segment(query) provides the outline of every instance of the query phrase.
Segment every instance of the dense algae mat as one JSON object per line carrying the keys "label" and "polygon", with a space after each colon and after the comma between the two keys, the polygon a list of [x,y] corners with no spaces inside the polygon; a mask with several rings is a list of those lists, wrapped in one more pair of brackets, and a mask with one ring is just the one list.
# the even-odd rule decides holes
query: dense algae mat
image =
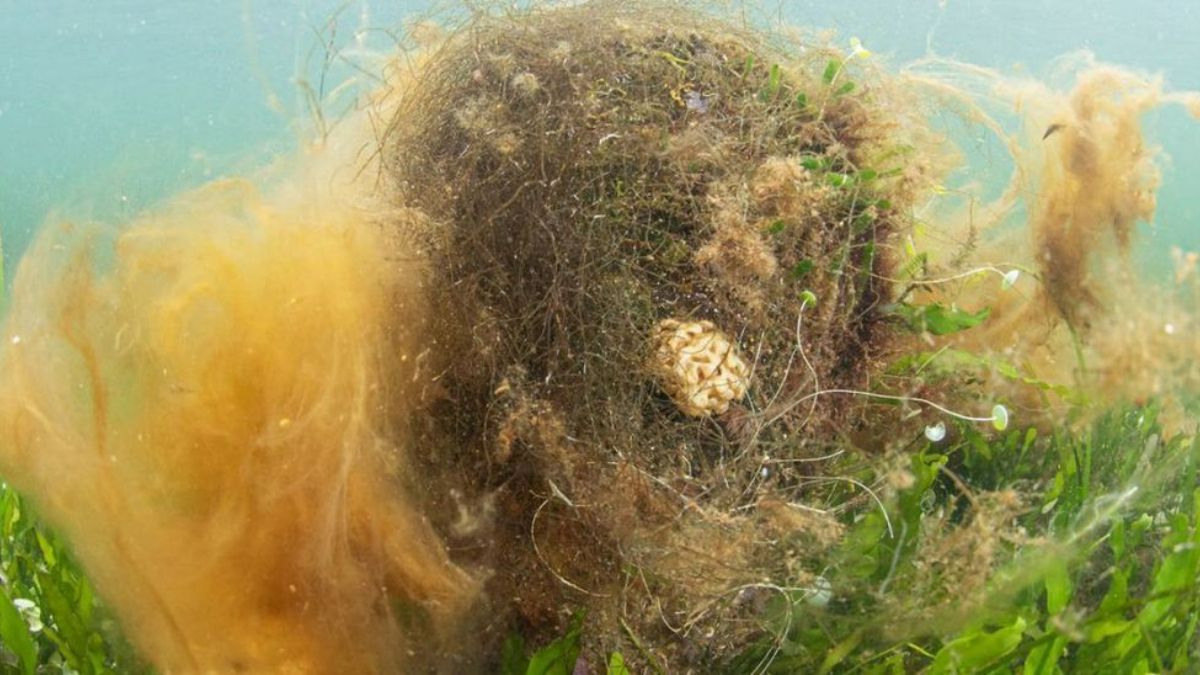
{"label": "dense algae mat", "polygon": [[[0,363],[0,472],[61,533],[139,653],[161,672],[535,672],[549,660],[568,673],[582,644],[580,672],[626,661],[634,672],[986,671],[1024,663],[1025,673],[1182,671],[1190,664],[1199,556],[1192,432],[1197,381],[1196,256],[1182,253],[1171,292],[1144,285],[1126,259],[1137,224],[1152,217],[1159,178],[1154,147],[1141,137],[1139,116],[1166,101],[1200,108],[1195,95],[1164,93],[1161,81],[1081,59],[1055,88],[932,57],[887,75],[857,43],[845,54],[814,38],[770,35],[675,4],[610,1],[471,13],[446,33],[419,24],[358,111],[330,125],[288,172],[264,188],[226,179],[174,199],[116,231],[85,224],[49,224],[16,273]],[[33,529],[20,500],[0,494],[0,591],[0,629],[0,669],[56,658],[79,673],[132,668],[96,631],[96,600],[54,542]],[[1014,160],[1009,187],[990,203],[956,148],[943,114],[998,139]],[[1102,414],[1100,405],[1182,393],[1164,403]],[[567,632],[528,664],[519,638],[541,644]],[[29,632],[35,608],[49,630]]]}
{"label": "dense algae mat", "polygon": [[[765,495],[785,495],[804,481],[804,469],[767,463],[771,455],[790,461],[827,452],[820,440],[857,422],[844,400],[797,400],[816,388],[865,388],[891,339],[881,307],[890,301],[890,248],[911,195],[912,181],[896,170],[891,123],[826,53],[797,62],[750,34],[673,7],[612,3],[480,20],[436,49],[404,96],[384,144],[385,170],[408,205],[432,221],[432,299],[443,401],[433,401],[421,453],[436,476],[462,476],[462,494],[493,499],[493,548],[479,560],[492,570],[492,602],[512,602],[526,630],[558,627],[565,606],[586,601],[613,627],[619,610],[655,641],[743,582],[786,571],[791,543],[756,543],[763,518],[752,506]],[[721,634],[705,649],[726,650],[730,617],[716,613],[708,623]]]}
{"label": "dense algae mat", "polygon": [[[430,220],[432,326],[441,354],[432,358],[445,398],[431,403],[418,453],[439,485],[457,483],[455,493],[488,504],[481,523],[441,522],[469,552],[473,525],[493,544],[478,560],[490,570],[489,593],[494,603],[513,601],[521,629],[536,636],[559,627],[565,606],[589,604],[596,624],[617,628],[619,614],[656,645],[674,632],[717,636],[670,659],[709,658],[738,645],[745,628],[724,611],[740,585],[789,573],[795,541],[774,541],[766,532],[808,520],[804,537],[825,536],[840,526],[819,516],[790,513],[786,504],[811,471],[798,461],[828,453],[832,438],[860,426],[860,416],[844,399],[804,397],[818,389],[868,388],[893,338],[883,307],[891,301],[892,247],[922,172],[902,169],[897,125],[830,52],[784,53],[758,36],[674,7],[597,2],[581,7],[480,20],[434,50],[401,97],[384,145],[385,171],[406,204]],[[431,513],[458,513],[450,502]],[[776,513],[758,508],[773,499]]]}
{"label": "dense algae mat", "polygon": [[[485,597],[503,619],[492,625],[540,640],[558,633],[574,609],[588,610],[588,663],[599,663],[614,648],[646,667],[752,670],[814,667],[888,647],[892,666],[923,658],[894,648],[899,640],[951,633],[969,617],[979,635],[936,654],[935,669],[984,664],[1016,648],[971,651],[972,640],[1006,645],[1017,623],[1010,609],[1051,564],[1080,554],[1073,548],[1140,489],[1142,500],[1187,487],[1183,438],[1166,443],[1152,413],[1105,422],[1082,444],[1021,430],[987,439],[972,423],[1006,431],[1009,399],[1034,423],[1088,397],[1111,402],[1195,388],[1186,365],[1197,343],[1183,339],[1162,349],[1154,333],[1091,328],[1144,321],[1148,309],[1124,301],[1138,284],[1125,259],[1134,223],[1152,218],[1158,177],[1154,149],[1141,138],[1138,116],[1173,98],[1144,76],[1085,62],[1064,94],[997,78],[990,94],[968,94],[991,74],[937,60],[893,78],[864,65],[865,50],[848,53],[739,28],[674,4],[602,2],[477,17],[433,48],[390,94],[381,173],[409,213],[400,228],[429,256],[436,394],[420,412],[416,460],[433,479],[428,510],[459,563],[487,570]],[[1009,189],[965,218],[939,212],[936,224],[916,222],[958,158],[925,116],[939,106],[999,135],[1016,162]],[[1027,109],[1020,135],[996,131],[989,95]],[[933,402],[985,412],[955,427],[943,454],[935,449],[953,412]],[[1113,436],[1149,446],[1138,464],[1119,455]],[[1154,310],[1190,317],[1189,299],[1158,301]],[[1066,642],[1044,636],[1033,650],[1052,661]],[[1011,228],[1023,199],[1029,210],[1029,236]],[[1151,366],[1175,374],[1148,385],[1136,374]],[[1097,589],[1081,583],[1079,607],[1095,606]],[[1080,459],[1053,466],[1068,448]]]}

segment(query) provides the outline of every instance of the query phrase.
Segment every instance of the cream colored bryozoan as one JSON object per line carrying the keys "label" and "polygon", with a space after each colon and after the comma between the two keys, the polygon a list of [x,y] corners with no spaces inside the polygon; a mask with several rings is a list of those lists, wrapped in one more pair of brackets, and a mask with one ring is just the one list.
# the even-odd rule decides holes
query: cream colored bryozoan
{"label": "cream colored bryozoan", "polygon": [[688,322],[671,319],[660,321],[654,332],[655,351],[653,358],[653,369],[663,389],[686,415],[697,417],[725,413],[731,402],[741,399],[746,395],[749,382],[749,368],[738,352],[735,344],[710,321]]}

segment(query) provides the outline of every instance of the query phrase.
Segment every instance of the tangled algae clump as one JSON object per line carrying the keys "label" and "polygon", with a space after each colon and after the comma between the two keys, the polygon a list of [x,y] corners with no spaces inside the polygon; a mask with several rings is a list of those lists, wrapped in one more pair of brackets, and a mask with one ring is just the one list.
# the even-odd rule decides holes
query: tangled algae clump
{"label": "tangled algae clump", "polygon": [[[405,207],[422,212],[432,225],[416,230],[430,254],[436,380],[440,392],[421,413],[425,432],[417,454],[431,476],[455,486],[440,511],[463,561],[473,556],[490,570],[489,596],[501,605],[511,600],[524,633],[558,630],[571,603],[614,614],[657,643],[689,632],[740,586],[787,566],[788,545],[761,535],[763,495],[796,495],[807,470],[804,463],[766,467],[769,458],[805,459],[824,453],[830,440],[860,419],[847,396],[811,396],[817,390],[866,388],[893,341],[884,306],[892,300],[892,248],[924,176],[921,165],[903,157],[902,127],[883,90],[861,84],[844,56],[820,47],[789,47],[674,3],[595,2],[475,18],[426,55],[408,83],[392,93],[397,110],[383,142],[384,169]],[[733,348],[708,349],[715,357],[690,371],[691,388],[725,387],[718,407],[682,405],[656,365],[661,326],[705,325]],[[732,648],[745,628],[725,615],[709,627],[722,632],[710,649]],[[705,384],[731,358],[738,358],[742,376]],[[484,531],[493,547],[471,544]]]}

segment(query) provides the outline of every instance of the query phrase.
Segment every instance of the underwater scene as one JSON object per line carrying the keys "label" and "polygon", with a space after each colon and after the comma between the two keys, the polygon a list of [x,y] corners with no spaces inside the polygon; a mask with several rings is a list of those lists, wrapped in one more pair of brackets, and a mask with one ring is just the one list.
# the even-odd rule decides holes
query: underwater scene
{"label": "underwater scene", "polygon": [[679,0],[78,2],[0,3],[0,675],[201,673],[557,675],[835,673],[1200,673],[1200,119],[1200,6],[1174,1],[856,0],[841,3]]}

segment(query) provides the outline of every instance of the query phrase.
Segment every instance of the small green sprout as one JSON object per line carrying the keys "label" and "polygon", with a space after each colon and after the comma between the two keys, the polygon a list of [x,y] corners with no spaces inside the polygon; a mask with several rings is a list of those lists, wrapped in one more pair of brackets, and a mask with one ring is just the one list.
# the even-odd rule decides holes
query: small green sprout
{"label": "small green sprout", "polygon": [[840,188],[848,184],[851,180],[848,174],[840,173],[831,173],[827,175],[827,181],[831,186]]}
{"label": "small green sprout", "polygon": [[908,329],[916,333],[928,333],[938,336],[949,335],[973,328],[983,323],[990,314],[990,308],[986,307],[976,312],[965,310],[952,305],[946,306],[936,302],[925,305],[912,305],[905,303],[899,303],[894,308],[895,313],[905,321]]}
{"label": "small green sprout", "polygon": [[773,101],[779,92],[782,82],[782,73],[780,65],[776,63],[771,66],[766,86],[760,93],[760,100],[767,102]]}
{"label": "small green sprout", "polygon": [[867,59],[871,57],[872,53],[864,47],[861,41],[858,37],[851,37],[850,39],[851,53],[847,60],[856,58]]}
{"label": "small green sprout", "polygon": [[827,158],[816,156],[810,156],[801,158],[801,166],[810,171],[821,171],[827,169],[829,163]]}
{"label": "small green sprout", "polygon": [[790,271],[791,277],[796,280],[800,280],[806,277],[815,267],[815,265],[811,259],[804,259],[797,263]]}
{"label": "small green sprout", "polygon": [[827,85],[832,85],[842,67],[842,61],[835,59],[828,60],[828,62],[822,76],[823,82]]}
{"label": "small green sprout", "polygon": [[[851,51],[845,60],[833,59],[829,60],[822,75],[823,82],[828,86],[832,86],[838,79],[847,63],[855,58],[864,59],[870,58],[871,52],[863,47],[861,41],[857,38],[850,38]],[[851,81],[846,81],[834,93],[835,97],[845,95],[853,91],[856,85]]]}

